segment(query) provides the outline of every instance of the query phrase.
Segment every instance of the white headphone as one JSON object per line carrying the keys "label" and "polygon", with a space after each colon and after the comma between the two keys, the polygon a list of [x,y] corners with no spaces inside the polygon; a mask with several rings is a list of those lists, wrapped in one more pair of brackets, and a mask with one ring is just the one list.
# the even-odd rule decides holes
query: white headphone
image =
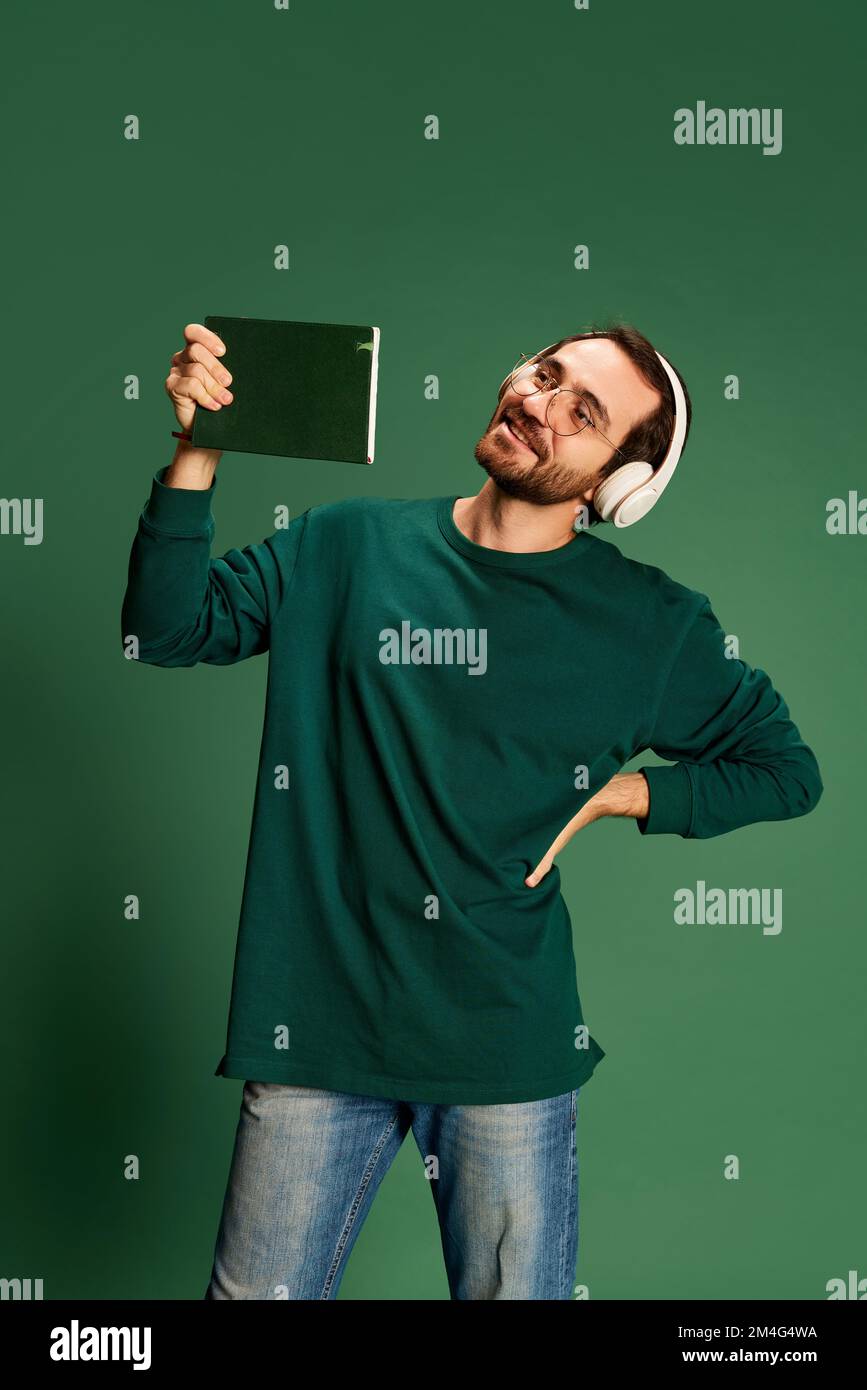
{"label": "white headphone", "polygon": [[[673,475],[681,454],[686,432],[687,414],[685,397],[679,378],[665,358],[656,352],[671,382],[675,403],[675,423],[671,441],[663,462],[656,470],[646,461],[632,461],[622,465],[609,475],[596,490],[593,497],[593,506],[604,521],[613,521],[615,527],[627,527],[647,514],[655,504]],[[556,343],[540,350],[529,360],[534,361],[552,350]],[[498,390],[500,399],[511,377],[506,377]]]}

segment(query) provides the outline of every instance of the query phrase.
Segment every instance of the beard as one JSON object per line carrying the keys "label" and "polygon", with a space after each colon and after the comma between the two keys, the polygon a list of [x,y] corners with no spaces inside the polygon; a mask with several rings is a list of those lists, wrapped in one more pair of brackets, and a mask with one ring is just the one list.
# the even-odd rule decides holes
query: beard
{"label": "beard", "polygon": [[553,462],[544,443],[521,422],[521,428],[530,441],[529,446],[538,457],[532,457],[511,440],[499,426],[505,417],[498,406],[485,432],[475,445],[474,454],[476,460],[500,490],[511,497],[541,505],[548,505],[574,500],[594,483],[595,475],[575,466]]}

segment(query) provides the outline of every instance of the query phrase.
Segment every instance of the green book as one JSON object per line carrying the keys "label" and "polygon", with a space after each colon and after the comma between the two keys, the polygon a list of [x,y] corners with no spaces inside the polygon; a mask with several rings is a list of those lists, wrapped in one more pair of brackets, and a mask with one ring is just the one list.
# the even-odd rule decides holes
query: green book
{"label": "green book", "polygon": [[232,374],[233,402],[216,411],[197,406],[192,431],[194,445],[222,450],[371,464],[374,457],[378,362],[380,329],[372,326],[286,321],[244,317],[206,316],[204,325],[218,335],[227,348],[220,360]]}

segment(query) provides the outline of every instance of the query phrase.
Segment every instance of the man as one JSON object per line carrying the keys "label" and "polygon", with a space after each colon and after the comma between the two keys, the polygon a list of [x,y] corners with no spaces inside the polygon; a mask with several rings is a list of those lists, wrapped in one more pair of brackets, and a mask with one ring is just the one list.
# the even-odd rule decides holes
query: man
{"label": "man", "polygon": [[[706,839],[754,822],[803,815],[822,795],[819,768],[766,674],[728,656],[709,600],[598,537],[594,498],[606,477],[632,459],[660,465],[674,436],[675,395],[657,354],[638,330],[622,325],[567,338],[508,375],[474,456],[489,476],[476,497],[418,500],[354,499],[310,508],[263,542],[211,559],[216,453],[180,442],[171,465],[155,475],[132,548],[122,621],[128,652],[156,666],[226,664],[269,651],[269,681],[226,1046],[216,1074],[245,1080],[242,1105],[207,1299],[334,1298],[356,1235],[389,1163],[412,1127],[434,1195],[451,1295],[456,1299],[567,1299],[573,1291],[577,1245],[576,1098],[604,1053],[585,1025],[577,990],[570,921],[553,858],[574,833],[602,815],[632,816],[640,832]],[[231,375],[219,360],[227,346],[201,325],[190,324],[166,383],[183,434],[197,409],[232,409]],[[647,748],[673,763],[622,775],[622,765]]]}

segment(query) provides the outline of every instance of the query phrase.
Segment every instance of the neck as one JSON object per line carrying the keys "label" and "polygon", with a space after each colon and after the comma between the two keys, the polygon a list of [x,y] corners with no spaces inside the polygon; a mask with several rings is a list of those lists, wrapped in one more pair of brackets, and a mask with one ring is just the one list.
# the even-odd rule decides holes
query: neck
{"label": "neck", "polygon": [[454,505],[453,519],[459,530],[471,541],[487,548],[516,553],[541,552],[560,548],[574,540],[576,534],[573,528],[578,501],[569,501],[544,505],[514,498],[503,493],[490,478],[475,497],[459,498]]}

